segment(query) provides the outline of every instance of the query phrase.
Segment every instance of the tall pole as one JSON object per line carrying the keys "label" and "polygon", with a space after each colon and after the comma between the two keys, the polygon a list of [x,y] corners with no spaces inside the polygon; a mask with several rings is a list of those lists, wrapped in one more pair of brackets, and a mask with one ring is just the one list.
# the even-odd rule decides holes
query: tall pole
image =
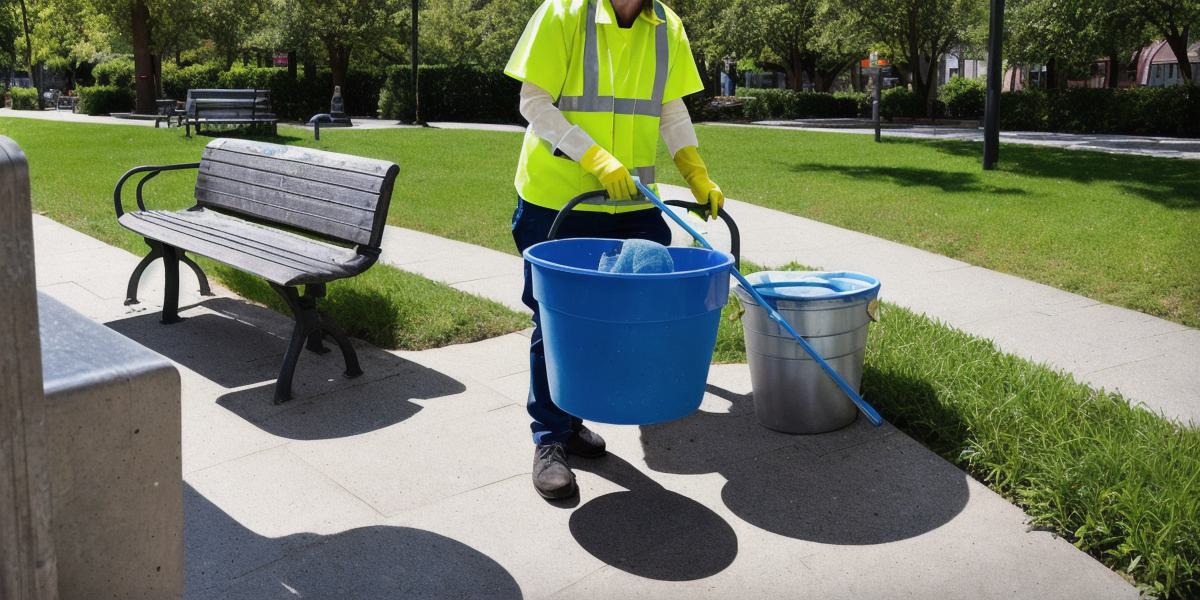
{"label": "tall pole", "polygon": [[995,170],[999,152],[999,124],[1002,74],[1002,47],[1004,0],[991,0],[991,9],[989,29],[987,91],[984,124],[985,128],[984,137],[983,170]]}
{"label": "tall pole", "polygon": [[418,54],[419,42],[419,0],[412,0],[411,5],[411,82],[414,111],[413,124],[420,126],[426,125],[421,119],[420,110],[418,75],[419,58]]}

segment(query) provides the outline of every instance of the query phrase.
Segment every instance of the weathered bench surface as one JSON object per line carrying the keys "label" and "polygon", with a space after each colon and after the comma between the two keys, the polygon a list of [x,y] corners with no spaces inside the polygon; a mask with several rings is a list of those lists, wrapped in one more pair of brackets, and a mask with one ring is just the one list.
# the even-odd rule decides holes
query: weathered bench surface
{"label": "weathered bench surface", "polygon": [[[316,310],[316,300],[324,295],[324,284],[362,273],[377,260],[398,165],[390,162],[316,150],[223,137],[207,144],[200,163],[139,167],[127,172],[118,183],[113,197],[119,223],[144,237],[152,249],[131,275],[126,303],[134,303],[141,274],[152,261],[163,258],[167,281],[162,322],[177,322],[178,262],[185,262],[200,277],[202,293],[208,288],[201,269],[184,252],[202,255],[267,280],[295,312],[297,324],[277,389],[276,402],[289,398],[291,372],[301,344],[322,352],[321,337],[326,333],[335,338],[347,358],[347,374],[360,372],[349,341],[333,321]],[[142,196],[143,184],[163,171],[198,168],[194,207],[177,211],[146,209]],[[136,174],[144,174],[137,186],[138,211],[123,210],[121,191],[125,181]],[[303,296],[295,287],[305,285]]]}

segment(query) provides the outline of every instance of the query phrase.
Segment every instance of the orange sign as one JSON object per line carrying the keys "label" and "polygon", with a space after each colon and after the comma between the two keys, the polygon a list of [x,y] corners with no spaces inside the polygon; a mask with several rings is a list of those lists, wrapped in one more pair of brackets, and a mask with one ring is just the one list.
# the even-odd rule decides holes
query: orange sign
{"label": "orange sign", "polygon": [[863,68],[880,67],[887,66],[890,64],[888,60],[881,58],[876,59],[873,64],[870,58],[863,58],[860,62],[861,67]]}

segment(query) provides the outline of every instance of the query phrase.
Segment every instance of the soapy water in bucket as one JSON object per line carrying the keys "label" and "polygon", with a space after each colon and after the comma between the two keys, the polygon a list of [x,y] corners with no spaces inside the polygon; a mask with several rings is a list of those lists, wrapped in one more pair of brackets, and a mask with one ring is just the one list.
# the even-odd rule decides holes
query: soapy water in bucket
{"label": "soapy water in bucket", "polygon": [[605,253],[601,255],[597,269],[602,272],[643,274],[650,273],[669,273],[674,272],[674,262],[666,247],[653,241],[638,239],[631,239],[622,243],[620,249],[614,249],[613,253]]}

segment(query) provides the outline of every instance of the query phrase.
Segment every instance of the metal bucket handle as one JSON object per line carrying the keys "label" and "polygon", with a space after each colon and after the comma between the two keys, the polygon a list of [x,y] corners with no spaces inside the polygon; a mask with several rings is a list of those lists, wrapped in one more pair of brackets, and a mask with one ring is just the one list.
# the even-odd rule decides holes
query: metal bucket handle
{"label": "metal bucket handle", "polygon": [[[607,191],[600,190],[582,194],[570,200],[559,212],[552,224],[546,240],[554,240],[566,216],[579,204],[590,199],[608,199]],[[730,233],[730,253],[734,258],[736,268],[740,269],[740,232],[733,218],[723,209],[718,209],[718,216],[726,225]],[[663,204],[683,208],[707,220],[710,214],[710,205],[680,200],[667,200]]]}

